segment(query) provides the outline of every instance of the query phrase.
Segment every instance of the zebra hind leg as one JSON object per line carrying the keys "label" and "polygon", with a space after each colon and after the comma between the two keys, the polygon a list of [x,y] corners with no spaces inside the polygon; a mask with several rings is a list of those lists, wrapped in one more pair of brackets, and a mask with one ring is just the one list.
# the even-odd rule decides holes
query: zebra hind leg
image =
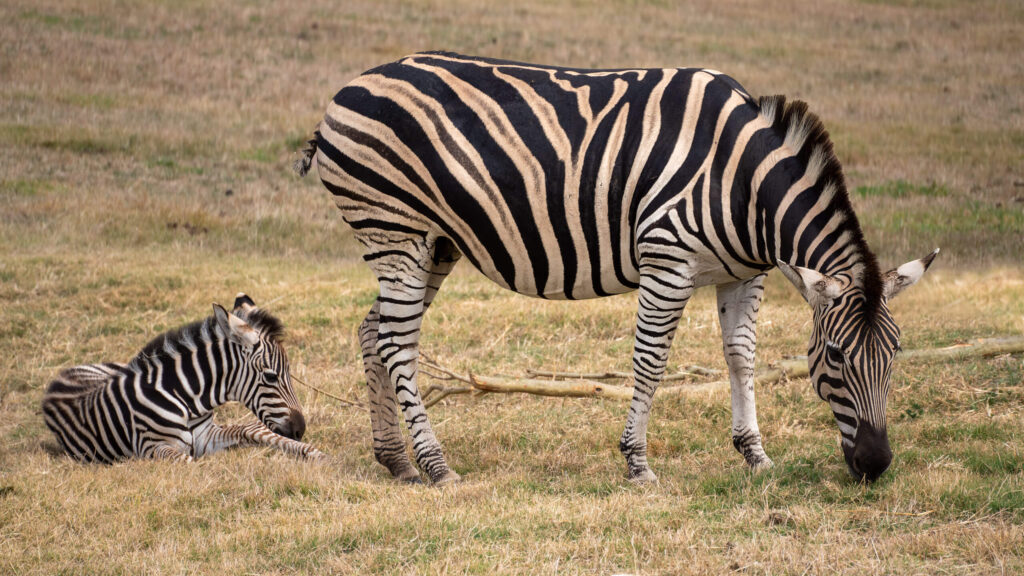
{"label": "zebra hind leg", "polygon": [[[435,484],[445,484],[459,480],[460,476],[448,467],[440,444],[435,436],[418,390],[417,381],[420,331],[423,315],[444,279],[461,255],[450,241],[439,238],[433,241],[418,236],[398,239],[376,247],[365,258],[377,275],[380,285],[378,329],[376,351],[381,363],[387,370],[391,387],[381,387],[387,390],[393,389],[398,404],[402,409],[410,434],[417,463]],[[388,438],[395,446],[399,443]]]}
{"label": "zebra hind leg", "polygon": [[411,483],[421,483],[420,475],[409,459],[400,426],[400,418],[395,390],[377,352],[378,333],[380,316],[380,302],[378,298],[359,328],[359,337],[368,391],[374,456],[379,463],[387,468],[396,479]]}
{"label": "zebra hind leg", "polygon": [[731,386],[732,436],[734,446],[743,456],[747,465],[754,471],[769,468],[773,464],[764,451],[757,421],[754,387],[754,359],[756,344],[756,321],[763,293],[763,282],[766,275],[762,274],[750,279],[717,286],[717,295],[724,353],[729,370]]}

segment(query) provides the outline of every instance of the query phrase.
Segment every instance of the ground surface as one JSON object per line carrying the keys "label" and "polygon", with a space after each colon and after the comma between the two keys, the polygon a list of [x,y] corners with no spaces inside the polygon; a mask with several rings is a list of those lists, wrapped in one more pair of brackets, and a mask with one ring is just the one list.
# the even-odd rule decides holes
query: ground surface
{"label": "ground surface", "polygon": [[[362,70],[419,49],[440,49],[578,66],[707,66],[729,72],[755,94],[783,93],[808,100],[830,128],[869,241],[889,266],[944,248],[926,280],[892,303],[907,348],[942,346],[973,338],[1024,333],[1024,59],[1024,9],[1019,2],[884,1],[647,3],[367,2],[125,3],[10,0],[0,4],[0,526],[0,573],[645,573],[1014,574],[1024,570],[1024,369],[1020,356],[951,363],[897,362],[889,413],[895,464],[877,485],[857,486],[846,475],[830,413],[802,378],[764,388],[758,399],[766,448],[777,467],[751,476],[729,442],[729,397],[722,393],[656,401],[650,434],[652,463],[663,482],[645,490],[629,486],[616,446],[626,408],[624,402],[510,397],[454,398],[429,410],[462,484],[444,490],[396,485],[372,459],[368,415],[300,387],[312,441],[336,460],[315,466],[263,451],[236,451],[187,466],[147,462],[90,468],[50,455],[38,404],[48,379],[66,364],[127,358],[158,332],[200,317],[242,289],[286,320],[294,374],[332,394],[359,399],[363,392],[355,330],[376,292],[345,226],[314,178],[297,181],[288,167],[334,91]],[[515,375],[533,369],[622,370],[629,368],[634,299],[630,296],[574,304],[538,302],[499,290],[463,264],[442,292],[425,323],[424,349],[453,370]],[[804,351],[810,314],[791,288],[773,273],[761,314],[759,364]],[[711,292],[700,292],[691,303],[669,365],[723,367]],[[242,418],[242,410],[228,409],[223,420]]]}

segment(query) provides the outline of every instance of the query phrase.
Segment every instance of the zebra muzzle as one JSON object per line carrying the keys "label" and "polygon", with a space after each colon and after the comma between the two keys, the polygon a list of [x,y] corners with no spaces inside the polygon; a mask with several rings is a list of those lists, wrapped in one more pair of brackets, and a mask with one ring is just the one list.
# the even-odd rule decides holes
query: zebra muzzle
{"label": "zebra muzzle", "polygon": [[882,475],[892,462],[893,456],[885,429],[878,429],[866,422],[862,422],[857,430],[852,448],[843,443],[844,456],[850,472],[858,481],[863,480],[872,482]]}
{"label": "zebra muzzle", "polygon": [[280,424],[271,426],[274,431],[279,434],[288,438],[298,441],[303,437],[306,427],[305,419],[302,413],[296,410],[290,410],[287,419]]}

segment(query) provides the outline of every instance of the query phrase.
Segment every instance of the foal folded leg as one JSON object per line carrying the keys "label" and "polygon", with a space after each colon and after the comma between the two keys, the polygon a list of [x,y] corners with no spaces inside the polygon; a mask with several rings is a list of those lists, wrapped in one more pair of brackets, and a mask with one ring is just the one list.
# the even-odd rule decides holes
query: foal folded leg
{"label": "foal folded leg", "polygon": [[287,438],[276,433],[258,421],[248,424],[221,426],[213,423],[212,413],[196,421],[193,428],[193,454],[195,458],[237,446],[269,446],[280,450],[290,455],[319,461],[327,456],[309,444]]}

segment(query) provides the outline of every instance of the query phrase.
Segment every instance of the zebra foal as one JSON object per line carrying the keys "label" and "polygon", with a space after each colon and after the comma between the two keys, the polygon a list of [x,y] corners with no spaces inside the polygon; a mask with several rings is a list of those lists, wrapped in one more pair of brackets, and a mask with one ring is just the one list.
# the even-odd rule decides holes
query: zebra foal
{"label": "zebra foal", "polygon": [[[280,320],[256,306],[248,296],[239,293],[232,313],[214,303],[214,315],[157,337],[127,364],[111,363],[81,365],[65,369],[48,387],[42,403],[45,422],[67,454],[79,461],[109,463],[133,457],[190,460],[238,445],[267,445],[297,456],[318,460],[324,456],[318,449],[299,441],[305,432],[305,420],[291,386],[288,360],[280,341],[284,330]],[[240,401],[260,419],[255,423],[222,427],[213,422],[214,408],[229,401]]]}
{"label": "zebra foal", "polygon": [[723,346],[732,385],[732,442],[753,470],[772,465],[762,446],[754,398],[755,325],[766,273],[777,266],[810,304],[814,319],[808,354],[812,382],[818,395],[829,403],[841,433],[844,458],[852,475],[873,481],[891,462],[885,413],[892,361],[900,335],[887,307],[888,300],[923,276],[936,253],[883,274],[861,231],[828,133],[806,104],[777,96],[754,99],[734,80],[716,71],[701,69],[588,70],[528,64],[445,53],[419,53],[364,72],[335,95],[296,169],[303,175],[313,166],[365,250],[364,259],[377,277],[381,292],[359,329],[369,393],[374,455],[397,478],[414,482],[420,477],[407,456],[399,424],[399,406],[409,429],[417,463],[437,484],[457,480],[434,434],[416,384],[421,318],[447,275],[463,255],[488,278],[516,292],[543,298],[579,300],[639,290],[633,362],[635,390],[619,445],[632,481],[656,481],[647,461],[646,433],[650,410],[683,309],[697,287],[716,285]]}

